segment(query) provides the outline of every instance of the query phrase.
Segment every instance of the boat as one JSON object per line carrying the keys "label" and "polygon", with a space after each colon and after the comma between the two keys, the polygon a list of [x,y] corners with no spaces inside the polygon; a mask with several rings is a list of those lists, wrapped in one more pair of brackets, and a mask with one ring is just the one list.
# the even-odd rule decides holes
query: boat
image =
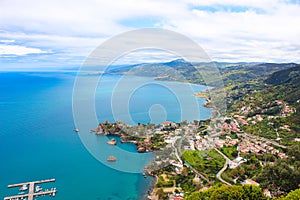
{"label": "boat", "polygon": [[75,128],[77,129],[72,130],[75,132],[79,132],[79,129]]}
{"label": "boat", "polygon": [[114,138],[110,140],[106,143],[112,145],[116,145],[117,143],[117,142]]}
{"label": "boat", "polygon": [[143,173],[143,177],[146,178],[147,178],[147,177],[146,173]]}
{"label": "boat", "polygon": [[43,189],[39,186],[36,186],[35,190],[37,191],[35,192],[39,192]]}
{"label": "boat", "polygon": [[28,190],[28,186],[25,184],[21,186],[23,187],[20,188],[20,191],[24,191]]}
{"label": "boat", "polygon": [[109,156],[107,159],[107,161],[113,162],[117,160],[116,157],[113,156]]}

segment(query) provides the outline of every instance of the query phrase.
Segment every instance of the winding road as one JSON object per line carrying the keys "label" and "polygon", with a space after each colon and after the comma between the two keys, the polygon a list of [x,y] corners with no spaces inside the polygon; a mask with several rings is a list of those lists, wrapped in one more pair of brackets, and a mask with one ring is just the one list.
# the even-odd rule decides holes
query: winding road
{"label": "winding road", "polygon": [[228,166],[232,161],[225,155],[215,147],[214,146],[214,150],[215,150],[221,155],[225,158],[226,161],[222,169],[217,173],[216,177],[222,182],[226,184],[231,186],[233,184],[228,183],[227,181],[223,180],[221,176],[223,172],[227,169]]}
{"label": "winding road", "polygon": [[[183,162],[178,153],[178,150],[175,146],[175,142],[176,144],[177,139],[173,141],[172,144],[173,149],[174,147],[175,155],[181,164],[183,164]],[[182,140],[182,139],[181,138],[181,140]]]}
{"label": "winding road", "polygon": [[[202,179],[207,181],[208,183],[209,181],[209,179],[208,179],[203,175],[195,169],[186,161],[183,162],[183,161],[180,157],[178,153],[178,151],[180,151],[180,155],[181,154],[181,150],[179,147],[179,150],[175,147],[175,142],[176,144],[177,139],[173,141],[172,144],[173,149],[174,147],[175,154],[180,163],[181,163],[188,167],[189,168],[197,175]],[[181,137],[178,145],[180,147],[182,143],[183,137]]]}

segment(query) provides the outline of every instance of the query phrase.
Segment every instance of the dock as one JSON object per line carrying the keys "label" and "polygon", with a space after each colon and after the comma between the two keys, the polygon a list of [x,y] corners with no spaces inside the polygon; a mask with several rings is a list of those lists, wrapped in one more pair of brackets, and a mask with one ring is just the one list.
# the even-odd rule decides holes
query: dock
{"label": "dock", "polygon": [[6,197],[5,196],[4,200],[14,200],[27,198],[29,200],[33,200],[35,196],[36,197],[44,195],[48,195],[55,196],[56,192],[57,192],[56,188],[52,188],[51,190],[47,190],[43,191],[35,192],[35,185],[38,184],[53,182],[55,182],[55,179],[49,179],[45,180],[35,181],[30,182],[20,183],[8,185],[8,188],[19,187],[21,187],[25,185],[27,186],[29,185],[28,193],[27,194],[23,194]]}

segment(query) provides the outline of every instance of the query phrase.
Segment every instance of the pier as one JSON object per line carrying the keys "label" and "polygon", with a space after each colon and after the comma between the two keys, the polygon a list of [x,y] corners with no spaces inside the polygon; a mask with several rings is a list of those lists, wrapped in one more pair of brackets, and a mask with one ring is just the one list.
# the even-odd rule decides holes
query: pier
{"label": "pier", "polygon": [[35,192],[35,185],[38,184],[46,183],[51,182],[55,182],[55,179],[46,179],[48,180],[43,180],[30,182],[20,183],[16,184],[8,185],[8,188],[19,187],[21,187],[25,185],[27,186],[29,185],[28,193],[27,194],[23,194],[6,197],[5,196],[4,200],[12,200],[23,199],[27,198],[29,200],[33,200],[35,196],[36,197],[44,195],[48,195],[55,196],[56,192],[57,192],[56,188],[52,188],[51,190],[39,191]]}

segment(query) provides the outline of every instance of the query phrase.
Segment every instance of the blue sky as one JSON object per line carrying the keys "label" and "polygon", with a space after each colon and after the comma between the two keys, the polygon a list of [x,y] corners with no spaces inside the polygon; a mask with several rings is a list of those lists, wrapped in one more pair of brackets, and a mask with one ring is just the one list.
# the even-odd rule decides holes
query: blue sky
{"label": "blue sky", "polygon": [[[300,4],[299,0],[218,0],[203,1],[199,0],[118,0],[114,1],[92,0],[83,1],[69,0],[36,1],[32,0],[23,1],[19,0],[0,0],[0,69],[51,68],[76,67],[80,66],[93,49],[109,38],[121,33],[138,28],[162,28],[178,32],[187,36],[195,41],[205,50],[212,60],[218,61],[233,62],[247,61],[252,62],[295,62],[300,63]],[[168,61],[177,57],[160,51],[154,52],[137,51],[121,58],[116,63],[157,62]]]}

